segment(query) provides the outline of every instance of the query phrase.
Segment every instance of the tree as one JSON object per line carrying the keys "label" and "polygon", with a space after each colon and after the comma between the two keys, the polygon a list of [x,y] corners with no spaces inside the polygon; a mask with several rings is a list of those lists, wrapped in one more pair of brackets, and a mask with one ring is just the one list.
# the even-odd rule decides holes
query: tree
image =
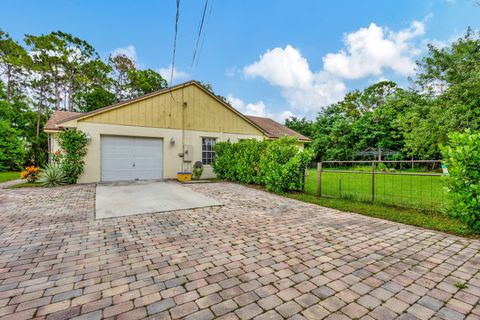
{"label": "tree", "polygon": [[212,85],[209,83],[204,82],[200,82],[198,83],[212,94],[222,101],[226,104],[231,106],[230,102],[228,101],[226,97],[223,96],[216,93],[215,92]]}
{"label": "tree", "polygon": [[75,99],[78,103],[78,109],[82,112],[89,112],[112,104],[116,102],[117,98],[112,90],[114,83],[113,79],[109,77],[109,73],[112,72],[112,68],[101,60],[97,59],[85,63],[82,67],[82,75],[89,81],[84,81],[84,88],[83,88],[75,93]]}
{"label": "tree", "polygon": [[66,97],[64,100],[67,104],[66,109],[72,112],[77,104],[76,102],[77,92],[85,90],[85,88],[91,80],[82,73],[85,71],[84,66],[93,60],[99,60],[98,54],[92,46],[87,42],[70,34],[58,31],[50,34],[54,37],[58,38],[61,42],[60,52],[63,56],[62,63],[63,71],[65,78],[65,89]]}
{"label": "tree", "polygon": [[25,43],[30,46],[32,54],[32,69],[35,74],[37,82],[41,82],[45,85],[52,85],[56,110],[60,109],[62,102],[65,109],[71,111],[79,109],[81,102],[82,93],[87,93],[92,85],[100,85],[97,83],[91,83],[100,78],[89,78],[95,72],[88,70],[96,67],[104,73],[102,80],[109,82],[107,74],[111,69],[106,68],[104,63],[100,59],[94,48],[87,42],[70,34],[58,31],[45,35],[38,36],[28,35],[25,38]]}
{"label": "tree", "polygon": [[101,87],[94,87],[88,92],[79,94],[81,101],[82,101],[79,108],[79,111],[84,112],[88,112],[96,110],[100,108],[114,104],[116,101],[116,96],[112,93]]}
{"label": "tree", "polygon": [[129,70],[127,73],[127,77],[129,82],[128,85],[134,96],[138,96],[159,90],[167,87],[167,81],[158,73],[150,69],[144,70]]}
{"label": "tree", "polygon": [[[66,53],[68,50],[66,40],[53,33],[50,34],[37,36],[31,35],[25,35],[25,42],[29,47],[32,59],[32,68],[35,73],[35,76],[41,79],[34,79],[43,86],[53,85],[54,105],[55,110],[59,110],[62,100],[61,93],[67,79],[65,74],[64,67],[68,59]],[[46,92],[47,88],[43,88],[42,91]]]}
{"label": "tree", "polygon": [[6,33],[0,29],[0,67],[1,69],[0,76],[4,76],[6,80],[6,94],[5,99],[10,100],[14,96],[23,92],[24,78],[26,73],[25,68],[25,64],[28,59],[28,56],[26,50]]}
{"label": "tree", "polygon": [[111,56],[107,63],[101,60],[94,47],[86,41],[68,33],[57,31],[48,34],[34,35],[29,34],[24,37],[24,45],[17,42],[6,33],[0,30],[0,77],[5,80],[5,87],[0,80],[0,120],[4,121],[18,134],[17,139],[21,140],[26,163],[43,164],[46,159],[47,137],[42,129],[52,109],[87,112],[167,87],[167,82],[156,72],[150,69],[142,70],[138,69],[133,60],[124,55]]}
{"label": "tree", "polygon": [[294,116],[291,117],[286,119],[285,120],[285,126],[300,133],[305,136],[311,138],[313,137],[314,127],[313,122],[308,120],[304,117],[302,118],[298,118]]}
{"label": "tree", "polygon": [[[43,164],[46,159],[45,152],[47,144],[46,134],[42,132],[38,132],[38,137],[36,129],[38,113],[32,109],[29,104],[29,101],[22,96],[13,96],[11,100],[6,100],[6,94],[3,83],[0,80],[0,121],[5,121],[16,133],[16,139],[21,142],[24,156],[19,160],[22,164]],[[42,115],[40,119],[41,124],[45,123],[46,119],[46,115]]]}
{"label": "tree", "polygon": [[0,120],[0,135],[3,139],[0,139],[0,171],[10,170],[13,171],[20,169],[23,164],[24,160],[24,150],[23,146],[21,142],[18,138],[18,131],[11,127],[8,121],[4,120]]}
{"label": "tree", "polygon": [[300,132],[310,133],[309,137],[313,139],[311,146],[316,153],[317,159],[328,160],[353,160],[358,151],[369,148],[384,148],[397,150],[403,146],[395,122],[401,109],[400,105],[393,103],[394,99],[401,91],[394,82],[382,81],[362,90],[355,90],[347,94],[343,100],[328,106],[319,113],[315,121],[309,125],[307,120],[286,121],[287,126]]}
{"label": "tree", "polygon": [[117,100],[122,101],[130,99],[134,97],[134,95],[131,91],[128,84],[129,83],[128,74],[129,72],[133,72],[136,70],[135,61],[124,54],[118,54],[116,55],[111,55],[108,60],[108,64],[112,70],[111,75],[114,81],[114,92],[117,98]]}
{"label": "tree", "polygon": [[399,119],[405,143],[405,151],[413,157],[426,158],[436,158],[440,156],[439,144],[447,142],[449,132],[460,132],[465,129],[480,130],[480,75],[480,41],[479,36],[468,30],[464,37],[460,38],[447,47],[438,48],[430,44],[428,53],[419,64],[419,72],[417,78],[415,90],[410,96],[409,108]]}

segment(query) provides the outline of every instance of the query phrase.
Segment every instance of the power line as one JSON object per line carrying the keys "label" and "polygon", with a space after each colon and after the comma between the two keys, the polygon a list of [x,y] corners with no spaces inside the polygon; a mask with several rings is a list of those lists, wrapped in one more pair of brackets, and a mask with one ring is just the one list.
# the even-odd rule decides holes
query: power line
{"label": "power line", "polygon": [[195,65],[195,67],[197,66],[203,49],[203,46],[205,42],[206,34],[208,29],[207,29],[210,17],[212,12],[213,4],[213,0],[211,0],[210,3],[210,7],[209,12],[206,19],[205,24],[204,30],[202,38],[200,42],[200,46],[198,51],[197,58]]}
{"label": "power line", "polygon": [[205,4],[203,9],[200,23],[198,33],[196,42],[194,50],[193,55],[191,66],[194,64],[198,48],[201,37],[203,27],[206,13],[208,5],[208,0],[205,0]]}
{"label": "power line", "polygon": [[171,69],[170,82],[170,86],[172,86],[175,63],[176,49],[176,44],[178,29],[179,14],[180,0],[176,0],[176,12],[175,27],[174,32],[173,47],[173,51]]}

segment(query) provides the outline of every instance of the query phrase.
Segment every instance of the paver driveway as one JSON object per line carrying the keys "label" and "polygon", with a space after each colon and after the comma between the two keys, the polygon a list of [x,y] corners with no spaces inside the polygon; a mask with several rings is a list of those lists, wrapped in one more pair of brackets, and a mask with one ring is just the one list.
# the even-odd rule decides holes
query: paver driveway
{"label": "paver driveway", "polygon": [[[120,319],[131,319],[149,317],[160,319],[180,318],[191,319],[244,319],[321,318],[402,319],[479,319],[480,275],[480,241],[464,239],[353,214],[344,213],[299,202],[234,184],[219,183],[195,185],[189,187],[223,202],[226,206],[98,220],[93,220],[94,185],[83,185],[52,189],[34,189],[0,190],[0,315],[18,320],[33,317],[55,319],[78,317],[90,319],[116,317]],[[466,284],[461,290],[454,285]]]}

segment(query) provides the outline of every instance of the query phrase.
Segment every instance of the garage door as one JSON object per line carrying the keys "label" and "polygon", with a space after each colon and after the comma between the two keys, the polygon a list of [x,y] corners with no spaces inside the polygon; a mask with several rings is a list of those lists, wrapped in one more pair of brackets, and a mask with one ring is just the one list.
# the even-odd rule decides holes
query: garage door
{"label": "garage door", "polygon": [[102,181],[142,180],[153,179],[162,179],[163,175],[162,171],[163,165],[163,139],[150,138],[128,137],[102,136],[101,140],[102,170]]}

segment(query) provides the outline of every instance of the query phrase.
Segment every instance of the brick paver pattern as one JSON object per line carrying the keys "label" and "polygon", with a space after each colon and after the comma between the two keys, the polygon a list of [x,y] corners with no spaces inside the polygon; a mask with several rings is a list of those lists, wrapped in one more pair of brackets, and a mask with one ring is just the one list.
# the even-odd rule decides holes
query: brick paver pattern
{"label": "brick paver pattern", "polygon": [[225,206],[98,220],[94,220],[95,185],[81,185],[50,189],[32,188],[0,191],[0,318],[5,319],[99,319],[103,318],[134,319],[288,319],[480,319],[480,241],[464,239],[445,234],[311,205],[231,183],[194,184],[187,187],[222,201]]}

